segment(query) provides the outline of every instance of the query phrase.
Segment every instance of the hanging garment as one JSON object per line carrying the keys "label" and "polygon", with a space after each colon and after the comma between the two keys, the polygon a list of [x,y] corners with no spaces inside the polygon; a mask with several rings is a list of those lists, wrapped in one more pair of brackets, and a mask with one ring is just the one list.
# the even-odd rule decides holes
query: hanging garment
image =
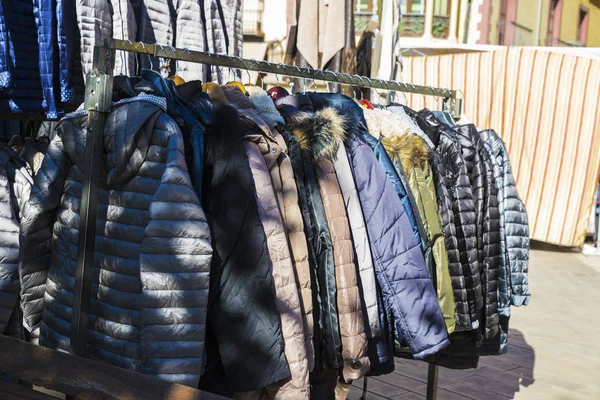
{"label": "hanging garment", "polygon": [[278,190],[278,198],[288,237],[301,303],[306,344],[306,348],[309,372],[313,370],[315,362],[313,339],[314,329],[311,272],[308,256],[308,248],[300,205],[298,191],[291,160],[287,155],[288,150],[283,137],[279,132],[284,131],[282,127],[285,123],[275,106],[270,96],[262,89],[258,87],[248,87],[249,100],[254,104],[262,119],[267,123],[269,131],[283,150],[284,155],[279,161],[279,174],[272,181],[280,183]]}
{"label": "hanging garment", "polygon": [[[129,0],[112,0],[113,10],[112,18],[113,34],[113,38],[128,41],[136,41],[138,30],[137,22],[133,6]],[[136,59],[137,54],[133,52],[117,51],[115,55],[115,60],[114,75],[121,75],[134,76],[138,74]]]}
{"label": "hanging garment", "polygon": [[38,50],[39,67],[43,98],[42,106],[46,112],[47,119],[57,119],[59,115],[57,108],[54,81],[54,77],[59,73],[55,69],[55,52],[56,32],[55,28],[56,24],[55,9],[56,5],[52,1],[34,0],[34,7],[33,9],[37,28]]}
{"label": "hanging garment", "polygon": [[[339,143],[336,157],[334,161],[334,165],[344,200],[351,230],[359,273],[358,282],[364,315],[366,321],[365,330],[368,338],[378,338],[382,334],[380,325],[376,281],[372,255],[362,208],[344,143]],[[351,131],[350,127],[344,125],[344,130]]]}
{"label": "hanging garment", "polygon": [[[244,392],[258,389],[290,377],[290,371],[283,351],[284,345],[280,319],[274,296],[275,289],[266,235],[260,219],[254,183],[242,143],[247,130],[242,124],[236,108],[227,104],[218,110],[212,126],[206,133],[206,153],[204,203],[208,221],[211,229],[214,253],[212,261],[210,299],[208,313],[209,327],[218,345],[218,356],[223,365],[227,389],[233,392]],[[219,363],[209,353],[207,376],[212,364]]]}
{"label": "hanging garment", "polygon": [[343,367],[342,372],[343,378],[347,381],[361,378],[369,369],[369,360],[367,356],[367,338],[364,332],[364,323],[357,281],[357,271],[350,228],[343,198],[333,163],[339,142],[346,134],[334,109],[328,108],[313,115],[306,113],[299,116],[287,126],[298,139],[301,148],[310,155],[315,164],[318,182],[332,238],[333,244],[337,291],[337,302],[342,345]]}
{"label": "hanging garment", "polygon": [[404,170],[407,174],[408,181],[423,221],[426,234],[432,246],[435,265],[434,273],[439,304],[442,310],[448,333],[453,333],[456,325],[455,316],[455,308],[452,285],[450,274],[445,240],[440,219],[439,208],[437,202],[437,197],[432,170],[429,164],[430,151],[425,142],[418,136],[410,135],[392,136],[384,138],[382,142],[395,164],[400,161]]}
{"label": "hanging garment", "polygon": [[[193,191],[183,155],[183,141],[176,123],[165,114],[164,99],[143,95],[115,104],[106,122],[103,141],[107,167],[101,172],[94,270],[90,303],[87,356],[93,359],[163,379],[197,387],[202,365],[211,255],[210,232],[198,198]],[[29,331],[41,326],[41,345],[68,351],[70,341],[76,258],[82,174],[87,126],[87,112],[79,111],[63,118],[35,181],[30,199],[24,206],[21,227],[21,293],[25,324]]]}
{"label": "hanging garment", "polygon": [[[315,313],[315,321],[319,321],[319,325],[315,324],[315,354],[317,370],[322,368],[335,370],[343,366],[341,337],[339,328],[338,309],[336,301],[337,291],[336,285],[333,246],[323,203],[320,192],[315,169],[309,156],[303,152],[297,138],[287,129],[283,134],[288,147],[288,152],[291,159],[301,200],[304,186],[309,217],[304,218],[306,232],[309,248],[314,254],[315,258],[313,268],[317,290],[313,290],[313,298],[319,306],[312,309],[319,312],[318,317]],[[299,117],[299,108],[311,110],[312,106],[307,96],[303,95],[295,95],[282,98],[277,101],[277,107],[288,123]],[[311,375],[311,385],[315,385]],[[310,394],[315,396],[314,391]]]}
{"label": "hanging garment", "polygon": [[483,301],[477,247],[477,231],[475,207],[471,186],[466,164],[462,155],[460,145],[455,141],[453,132],[448,132],[449,128],[441,123],[426,109],[418,113],[422,118],[417,120],[421,127],[436,146],[436,150],[442,158],[443,164],[446,168],[445,185],[450,191],[457,230],[458,247],[460,251],[460,260],[450,259],[452,277],[457,276],[456,260],[462,265],[468,302],[468,315],[463,314],[461,309],[457,306],[457,330],[470,330],[479,328],[480,312],[483,306]]}
{"label": "hanging garment", "polygon": [[[339,108],[351,133],[345,143],[362,205],[378,280],[382,290],[385,309],[390,310],[396,319],[397,326],[404,336],[415,358],[421,359],[433,354],[448,345],[447,334],[436,295],[419,246],[411,232],[404,208],[387,177],[387,173],[365,139],[372,138],[366,131],[366,121],[362,118],[361,107],[347,97],[338,97],[343,106]],[[414,307],[419,304],[418,310]]]}
{"label": "hanging garment", "polygon": [[35,22],[34,9],[34,2],[30,0],[16,0],[8,2],[2,2],[0,9],[2,16],[0,20],[0,89],[2,93],[0,104],[0,112],[11,112],[15,113],[28,112],[45,112],[44,105],[44,95],[40,70],[38,36],[38,27],[41,27],[41,21]]}
{"label": "hanging garment", "polygon": [[[82,0],[76,2],[77,23],[80,37],[80,47],[82,68],[84,76],[92,70],[94,46],[104,44],[105,40],[113,38],[113,14],[114,10],[110,1],[106,0]],[[143,40],[147,43],[156,43],[158,40]],[[152,10],[151,6],[147,5],[148,10]],[[152,0],[152,2],[160,3],[156,0]]]}
{"label": "hanging garment", "polygon": [[[208,42],[206,37],[207,21],[205,15],[206,10],[205,3],[210,4],[210,1],[198,0],[175,0],[176,19],[175,24],[176,29],[175,36],[176,40],[175,47],[180,48],[186,48],[193,51],[211,51],[207,46]],[[194,79],[206,80],[205,71],[206,67],[202,64],[183,61],[178,61],[176,74],[186,81]]]}
{"label": "hanging garment", "polygon": [[455,129],[467,167],[467,172],[471,178],[477,225],[477,244],[481,277],[484,308],[485,328],[484,334],[486,338],[493,338],[498,332],[498,259],[500,255],[500,214],[498,208],[498,190],[494,181],[492,161],[474,125],[461,125]]}
{"label": "hanging garment", "polygon": [[256,193],[259,205],[259,213],[267,238],[267,243],[273,267],[277,308],[280,314],[282,330],[285,342],[284,351],[290,369],[291,377],[288,381],[276,383],[266,388],[269,395],[279,398],[290,396],[297,398],[306,398],[310,396],[308,362],[300,296],[296,279],[282,212],[279,205],[283,203],[284,184],[282,179],[281,162],[285,155],[285,149],[272,134],[268,126],[260,117],[254,106],[238,88],[232,85],[227,85],[225,92],[229,101],[238,107],[247,130],[244,142],[244,147],[251,169],[256,188]]}
{"label": "hanging garment", "polygon": [[79,104],[83,101],[84,87],[84,78],[82,70],[81,50],[80,49],[81,35],[79,31],[77,13],[76,0],[56,0],[57,32],[59,67],[60,97],[61,103],[72,104]]}
{"label": "hanging garment", "polygon": [[[413,227],[415,235],[420,244],[428,270],[433,277],[434,262],[430,243],[424,228],[422,219],[412,192],[410,189],[407,175],[401,163],[392,163],[388,155],[387,160],[382,154],[381,160],[386,163],[389,159],[392,169],[390,173],[394,172],[400,181],[398,192],[401,197],[404,206],[408,214],[413,216]],[[402,124],[401,119],[395,114],[389,111],[380,109],[372,109],[374,110],[362,109],[364,114],[369,134],[379,140],[386,137],[405,134],[408,132],[408,128]]]}

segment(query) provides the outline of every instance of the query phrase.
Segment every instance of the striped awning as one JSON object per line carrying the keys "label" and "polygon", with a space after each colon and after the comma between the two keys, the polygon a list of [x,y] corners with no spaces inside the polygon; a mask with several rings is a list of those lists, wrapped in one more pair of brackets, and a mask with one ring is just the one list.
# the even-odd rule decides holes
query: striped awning
{"label": "striped awning", "polygon": [[[541,49],[510,47],[486,52],[410,58],[403,58],[403,81],[415,84],[458,89],[464,92],[464,114],[481,129],[494,129],[502,136],[508,148],[519,192],[528,210],[531,235],[533,239],[565,246],[582,246],[596,190],[600,160],[600,60]],[[440,109],[435,99],[418,95],[408,95],[408,104],[415,109],[427,108]]]}

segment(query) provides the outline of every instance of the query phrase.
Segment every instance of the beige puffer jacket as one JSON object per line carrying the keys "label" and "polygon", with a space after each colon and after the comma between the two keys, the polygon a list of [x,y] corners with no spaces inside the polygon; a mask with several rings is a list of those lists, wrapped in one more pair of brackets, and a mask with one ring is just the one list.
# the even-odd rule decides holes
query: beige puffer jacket
{"label": "beige puffer jacket", "polygon": [[266,124],[252,106],[241,92],[225,88],[225,93],[229,101],[240,108],[239,113],[249,128],[244,145],[254,180],[259,208],[259,215],[267,237],[267,245],[273,265],[273,274],[275,285],[275,298],[281,317],[282,331],[285,343],[285,354],[290,370],[291,378],[287,381],[280,382],[257,392],[241,394],[237,398],[244,399],[263,398],[286,399],[308,399],[310,395],[308,363],[301,303],[286,230],[279,205],[278,197],[282,199],[280,178],[273,181],[273,176],[279,174],[278,160],[285,155],[284,150],[272,136]]}
{"label": "beige puffer jacket", "polygon": [[354,248],[349,223],[341,190],[332,159],[336,158],[339,142],[345,135],[343,120],[333,108],[326,108],[314,114],[301,114],[289,126],[293,134],[298,138],[301,148],[310,154],[315,163],[318,182],[332,239],[336,274],[337,300],[340,330],[342,342],[343,378],[347,381],[360,378],[368,372],[370,365],[367,355],[367,341],[357,280],[357,269],[354,257]]}
{"label": "beige puffer jacket", "polygon": [[313,339],[314,328],[313,313],[313,302],[310,267],[308,259],[308,248],[302,215],[299,205],[298,192],[291,160],[287,155],[287,145],[278,130],[285,124],[270,96],[261,88],[254,86],[246,87],[251,102],[257,109],[265,123],[261,128],[266,135],[273,139],[282,150],[284,155],[277,158],[277,168],[270,168],[271,175],[284,221],[290,244],[292,260],[294,264],[304,319],[304,328],[309,371],[313,370],[315,362]]}

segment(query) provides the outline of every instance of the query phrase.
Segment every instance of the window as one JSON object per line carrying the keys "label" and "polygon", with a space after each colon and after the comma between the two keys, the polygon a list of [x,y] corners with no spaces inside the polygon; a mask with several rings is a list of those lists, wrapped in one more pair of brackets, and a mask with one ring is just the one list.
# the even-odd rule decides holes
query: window
{"label": "window", "polygon": [[373,1],[375,0],[356,0],[356,6],[355,11],[358,12],[372,12],[373,10]]}
{"label": "window", "polygon": [[409,14],[425,14],[425,0],[401,0],[401,11],[402,15]]}
{"label": "window", "polygon": [[560,29],[562,9],[562,0],[551,0],[549,16],[548,29],[547,39],[546,41],[548,46],[554,46],[558,45],[558,41],[560,37]]}
{"label": "window", "polygon": [[451,0],[435,0],[434,3],[434,15],[439,16],[449,16],[450,12]]}
{"label": "window", "polygon": [[587,8],[580,6],[579,13],[579,17],[577,29],[577,41],[584,45],[586,44],[587,40],[588,25],[589,17],[589,11]]}

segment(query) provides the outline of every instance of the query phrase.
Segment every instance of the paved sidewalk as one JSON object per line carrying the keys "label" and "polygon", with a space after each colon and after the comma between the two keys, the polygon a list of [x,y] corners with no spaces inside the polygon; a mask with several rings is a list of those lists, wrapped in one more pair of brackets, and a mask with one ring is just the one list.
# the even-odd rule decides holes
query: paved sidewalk
{"label": "paved sidewalk", "polygon": [[[514,308],[510,322],[508,354],[494,357],[482,357],[477,369],[460,371],[440,368],[438,387],[438,400],[503,400],[508,399],[555,400],[600,400],[600,257],[589,257],[568,251],[550,250],[532,250],[530,264],[530,290],[533,296],[528,307]],[[422,400],[426,398],[427,364],[417,361],[397,360],[395,373],[385,376],[368,379],[367,399]],[[349,399],[358,400],[361,396],[363,380],[355,381]]]}

